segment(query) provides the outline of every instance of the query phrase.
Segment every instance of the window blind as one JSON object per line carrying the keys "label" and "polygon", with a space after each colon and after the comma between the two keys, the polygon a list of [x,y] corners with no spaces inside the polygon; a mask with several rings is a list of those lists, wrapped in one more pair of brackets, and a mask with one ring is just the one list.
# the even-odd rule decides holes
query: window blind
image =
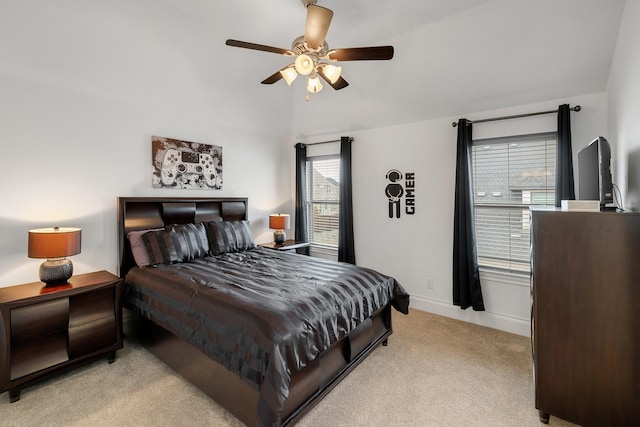
{"label": "window blind", "polygon": [[519,272],[530,271],[530,236],[529,207],[537,205],[555,205],[556,132],[545,134],[524,135],[474,141],[472,149],[472,162],[475,220],[478,258],[479,265]]}
{"label": "window blind", "polygon": [[308,213],[308,234],[312,245],[325,246],[337,249],[338,245],[339,209],[339,191],[340,161],[339,156],[311,157],[307,162],[307,193],[308,201],[307,205]]}

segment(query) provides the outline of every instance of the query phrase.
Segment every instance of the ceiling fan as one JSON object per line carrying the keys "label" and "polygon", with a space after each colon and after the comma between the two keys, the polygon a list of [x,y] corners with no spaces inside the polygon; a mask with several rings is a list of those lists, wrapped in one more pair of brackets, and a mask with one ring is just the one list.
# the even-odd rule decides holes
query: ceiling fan
{"label": "ceiling fan", "polygon": [[342,67],[331,64],[342,61],[382,60],[389,60],[393,58],[394,50],[393,46],[380,46],[349,48],[329,49],[325,39],[334,13],[329,9],[316,5],[316,0],[301,0],[307,9],[307,15],[304,35],[297,37],[293,42],[290,50],[276,47],[230,39],[226,40],[226,45],[231,46],[280,54],[290,57],[295,57],[294,62],[279,70],[261,82],[263,84],[273,84],[283,78],[289,86],[299,75],[309,75],[307,89],[310,93],[316,93],[322,90],[323,86],[319,78],[320,77],[336,90],[340,90],[348,86],[348,82],[341,76]]}

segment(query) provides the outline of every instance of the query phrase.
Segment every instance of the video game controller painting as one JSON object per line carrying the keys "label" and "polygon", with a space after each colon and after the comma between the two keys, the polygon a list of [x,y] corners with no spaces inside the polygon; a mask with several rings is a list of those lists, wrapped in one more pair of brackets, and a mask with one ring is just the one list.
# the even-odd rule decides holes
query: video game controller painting
{"label": "video game controller painting", "polygon": [[153,188],[209,189],[222,189],[222,147],[198,143],[177,140],[168,138],[152,136]]}

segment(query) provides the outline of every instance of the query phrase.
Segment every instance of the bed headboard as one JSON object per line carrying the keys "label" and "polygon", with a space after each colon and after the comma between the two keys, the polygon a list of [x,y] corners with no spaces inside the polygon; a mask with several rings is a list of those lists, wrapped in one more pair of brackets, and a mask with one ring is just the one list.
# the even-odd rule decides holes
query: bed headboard
{"label": "bed headboard", "polygon": [[162,228],[167,225],[213,221],[247,220],[248,198],[190,198],[164,197],[119,197],[117,209],[118,221],[118,246],[119,274],[122,278],[135,264],[127,236],[128,232],[138,230],[157,228]]}

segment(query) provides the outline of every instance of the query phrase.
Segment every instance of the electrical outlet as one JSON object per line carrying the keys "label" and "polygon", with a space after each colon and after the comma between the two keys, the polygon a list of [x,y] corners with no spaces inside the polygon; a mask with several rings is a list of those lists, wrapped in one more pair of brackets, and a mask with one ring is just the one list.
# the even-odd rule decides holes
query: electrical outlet
{"label": "electrical outlet", "polygon": [[434,289],[434,280],[430,277],[426,279],[426,287],[429,289]]}

